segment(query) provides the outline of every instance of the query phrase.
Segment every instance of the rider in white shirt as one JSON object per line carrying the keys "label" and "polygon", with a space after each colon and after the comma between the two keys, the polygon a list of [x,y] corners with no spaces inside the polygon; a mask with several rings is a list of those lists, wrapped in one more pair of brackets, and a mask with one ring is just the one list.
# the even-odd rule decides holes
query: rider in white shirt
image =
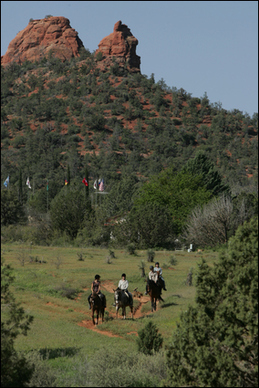
{"label": "rider in white shirt", "polygon": [[128,291],[128,287],[129,285],[127,280],[126,279],[126,275],[124,272],[122,275],[122,279],[120,280],[118,284],[118,287],[121,291],[122,289],[128,298],[129,296]]}

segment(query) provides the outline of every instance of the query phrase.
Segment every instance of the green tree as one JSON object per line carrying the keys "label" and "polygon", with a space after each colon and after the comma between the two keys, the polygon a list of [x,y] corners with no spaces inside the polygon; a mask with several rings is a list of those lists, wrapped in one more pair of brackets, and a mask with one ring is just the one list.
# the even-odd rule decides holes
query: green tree
{"label": "green tree", "polygon": [[206,189],[210,191],[213,196],[224,192],[228,192],[229,190],[228,186],[223,184],[222,179],[219,173],[216,169],[214,165],[209,159],[206,154],[200,151],[195,155],[194,159],[190,159],[185,165],[182,170],[185,172],[188,172],[195,176],[196,175],[201,175],[204,186],[205,185]]}
{"label": "green tree", "polygon": [[258,221],[257,217],[238,228],[236,235],[229,240],[227,251],[221,254],[218,262],[211,269],[203,259],[199,265],[196,282],[196,306],[190,306],[186,312],[182,313],[176,332],[173,334],[172,341],[167,353],[167,361],[170,372],[170,377],[166,386],[253,387],[258,387]]}
{"label": "green tree", "polygon": [[175,233],[180,233],[185,223],[188,216],[193,208],[199,204],[207,203],[210,198],[211,194],[205,187],[201,175],[192,175],[191,173],[182,171],[176,173],[173,167],[171,167],[164,171],[163,171],[157,176],[151,178],[150,182],[146,183],[140,190],[139,195],[134,204],[136,208],[140,208],[145,205],[158,204],[167,209],[171,214],[174,224]]}
{"label": "green tree", "polygon": [[137,343],[138,347],[138,351],[143,353],[147,355],[151,355],[159,351],[159,350],[162,346],[163,340],[162,336],[158,331],[157,327],[152,321],[148,322],[144,328],[138,331]]}
{"label": "green tree", "polygon": [[11,188],[7,188],[9,189],[5,189],[1,190],[1,225],[6,226],[6,225],[15,224],[20,222],[24,222],[25,216],[24,210],[22,205],[17,196],[17,193]]}
{"label": "green tree", "polygon": [[127,212],[132,208],[134,195],[136,193],[138,180],[136,176],[132,175],[127,175],[125,174],[118,182],[111,186],[109,193],[106,197],[104,206],[106,210],[106,212],[109,217],[120,214],[123,214]]}
{"label": "green tree", "polygon": [[1,266],[1,387],[24,387],[29,380],[33,372],[33,367],[29,366],[29,365],[24,357],[18,355],[14,348],[14,344],[15,340],[19,334],[27,335],[27,333],[33,320],[33,317],[25,313],[24,309],[16,302],[14,297],[10,290],[10,286],[14,280],[13,269],[8,265],[3,262]]}
{"label": "green tree", "polygon": [[130,236],[130,242],[134,242],[139,248],[145,249],[149,248],[162,247],[170,249],[174,246],[175,235],[175,227],[170,212],[166,207],[156,203],[147,203],[139,207],[133,207],[127,219],[124,227],[124,224],[121,231],[118,225],[114,232],[115,237],[121,237],[123,232],[127,230],[126,236]]}
{"label": "green tree", "polygon": [[50,207],[50,211],[51,221],[53,228],[67,233],[71,238],[75,238],[79,229],[81,228],[84,218],[86,210],[85,203],[85,198],[82,190],[81,190],[75,186],[70,185],[70,187],[64,187],[55,197],[51,202]]}

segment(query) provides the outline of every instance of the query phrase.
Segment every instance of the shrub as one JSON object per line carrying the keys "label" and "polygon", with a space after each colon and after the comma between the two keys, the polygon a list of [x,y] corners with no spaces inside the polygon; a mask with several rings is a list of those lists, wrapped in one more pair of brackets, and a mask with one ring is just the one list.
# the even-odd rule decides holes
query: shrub
{"label": "shrub", "polygon": [[152,262],[154,261],[155,253],[152,249],[148,249],[147,253],[148,257],[147,260],[148,262]]}
{"label": "shrub", "polygon": [[135,245],[134,243],[131,243],[127,245],[126,250],[130,255],[135,255],[135,248],[136,250]]}
{"label": "shrub", "polygon": [[177,265],[178,263],[177,259],[173,256],[171,256],[169,260],[169,263],[173,266]]}
{"label": "shrub", "polygon": [[96,61],[101,61],[103,59],[102,54],[103,53],[99,52],[98,53],[96,56]]}
{"label": "shrub", "polygon": [[152,321],[148,322],[144,329],[139,330],[137,339],[137,343],[139,352],[141,352],[147,355],[151,355],[158,351],[162,347],[163,339],[156,326]]}
{"label": "shrub", "polygon": [[154,387],[159,386],[160,382],[166,378],[165,360],[163,354],[159,353],[153,356],[146,355],[134,352],[127,353],[124,349],[108,349],[102,348],[95,353],[89,362],[89,369],[85,385],[91,386],[114,387]]}
{"label": "shrub", "polygon": [[32,369],[33,367],[33,372],[32,376],[29,381],[26,385],[28,387],[53,387],[57,386],[56,383],[56,379],[55,374],[51,367],[47,365],[47,361],[43,360],[43,356],[38,352],[37,351],[33,351],[29,353],[25,356],[29,366],[30,365]]}

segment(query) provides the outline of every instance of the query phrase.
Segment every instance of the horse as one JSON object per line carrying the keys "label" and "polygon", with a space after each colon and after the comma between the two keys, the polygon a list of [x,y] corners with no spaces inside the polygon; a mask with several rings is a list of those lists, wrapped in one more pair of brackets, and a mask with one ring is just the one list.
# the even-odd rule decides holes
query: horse
{"label": "horse", "polygon": [[129,306],[131,311],[131,316],[133,319],[133,299],[131,294],[129,292],[129,297],[127,297],[127,296],[123,290],[117,289],[112,291],[114,291],[114,297],[116,308],[116,318],[118,318],[118,311],[121,307],[122,309],[122,314],[124,317],[125,320],[126,318],[126,307]]}
{"label": "horse", "polygon": [[164,301],[161,296],[161,287],[158,282],[156,284],[153,280],[149,280],[148,283],[148,291],[147,291],[150,297],[151,303],[151,309],[153,313],[154,309],[156,312],[156,304],[157,300],[160,300],[164,302]]}
{"label": "horse", "polygon": [[[103,303],[101,299],[98,295],[97,293],[93,292],[90,298],[90,302],[92,313],[92,320],[94,325],[98,325],[98,321],[99,315],[100,314],[103,323],[104,317],[104,307]],[[96,311],[96,323],[94,315]]]}

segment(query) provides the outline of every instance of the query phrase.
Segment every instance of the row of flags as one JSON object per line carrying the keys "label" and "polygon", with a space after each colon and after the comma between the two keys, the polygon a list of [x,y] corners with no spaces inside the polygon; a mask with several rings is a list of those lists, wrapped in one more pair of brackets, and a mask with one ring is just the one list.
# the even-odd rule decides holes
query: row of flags
{"label": "row of flags", "polygon": [[[99,189],[99,191],[104,191],[104,179],[98,179],[100,180],[95,180],[94,185],[94,189]],[[4,182],[4,186],[7,188],[9,184],[9,175]],[[29,180],[29,176],[26,181],[26,185],[27,185],[30,190],[31,188],[30,182]],[[84,176],[84,178],[81,182],[85,184],[85,186],[88,186],[88,182]],[[68,185],[68,182],[66,178],[65,181],[65,185]],[[48,189],[48,184],[47,186],[47,191]]]}
{"label": "row of flags", "polygon": [[[4,182],[4,186],[7,188],[9,184],[9,175]],[[29,176],[26,181],[26,185],[31,189],[30,181],[29,180]]]}
{"label": "row of flags", "polygon": [[[9,184],[9,175],[4,182],[4,186],[7,188]],[[30,181],[29,180],[29,176],[26,181],[26,185],[31,189]]]}

